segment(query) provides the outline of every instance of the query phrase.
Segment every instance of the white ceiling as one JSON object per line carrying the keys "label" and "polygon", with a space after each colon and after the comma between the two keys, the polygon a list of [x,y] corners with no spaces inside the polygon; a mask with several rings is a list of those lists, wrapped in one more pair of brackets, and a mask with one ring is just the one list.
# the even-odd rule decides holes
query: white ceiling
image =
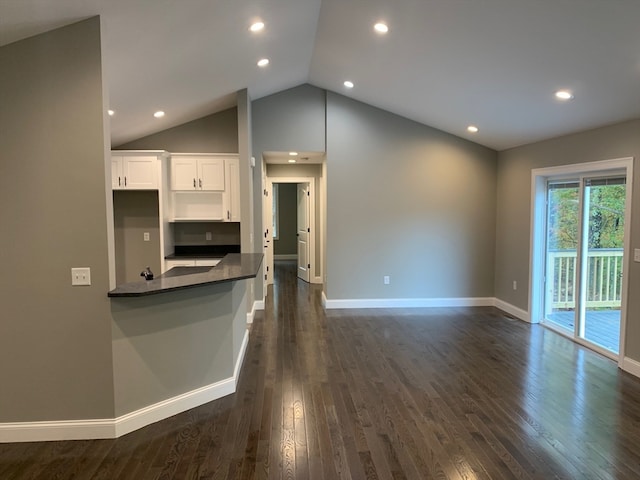
{"label": "white ceiling", "polygon": [[[306,82],[328,89],[499,150],[573,132],[640,117],[640,0],[141,0],[0,0],[0,46],[98,14],[103,17],[105,61],[111,106],[117,112],[111,121],[112,141],[115,145],[234,106],[236,91],[247,87],[253,100]],[[559,88],[573,89],[576,98],[563,104],[552,95]],[[380,19],[391,27],[386,37],[375,34],[371,26]],[[267,26],[259,35],[247,31],[252,20],[260,18]],[[265,56],[272,61],[266,69],[259,69],[255,62]],[[476,135],[465,132],[469,123],[481,129]],[[347,91],[342,84],[345,79],[353,80],[355,88]],[[159,108],[168,114],[158,121],[152,115]]]}

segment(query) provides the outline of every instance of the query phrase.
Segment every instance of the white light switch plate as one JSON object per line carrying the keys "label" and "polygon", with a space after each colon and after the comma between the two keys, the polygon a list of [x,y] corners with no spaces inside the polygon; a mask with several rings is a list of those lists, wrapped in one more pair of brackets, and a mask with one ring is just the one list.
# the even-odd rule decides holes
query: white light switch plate
{"label": "white light switch plate", "polygon": [[90,267],[84,267],[80,268],[71,268],[72,276],[72,285],[91,285]]}
{"label": "white light switch plate", "polygon": [[640,250],[639,248],[635,248],[637,249],[634,249],[634,262],[640,262]]}

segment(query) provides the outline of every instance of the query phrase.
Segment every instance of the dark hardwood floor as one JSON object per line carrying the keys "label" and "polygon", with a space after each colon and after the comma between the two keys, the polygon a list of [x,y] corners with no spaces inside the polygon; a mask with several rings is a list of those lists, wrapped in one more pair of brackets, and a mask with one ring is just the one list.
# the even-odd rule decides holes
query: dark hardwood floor
{"label": "dark hardwood floor", "polygon": [[293,263],[282,263],[276,267],[276,283],[267,300],[265,312],[256,315],[237,393],[152,425],[115,440],[0,444],[0,479],[247,479],[251,478],[352,479],[523,479],[640,479],[640,380],[618,370],[614,363],[546,329],[510,319],[494,308],[322,311],[319,288],[297,280]]}

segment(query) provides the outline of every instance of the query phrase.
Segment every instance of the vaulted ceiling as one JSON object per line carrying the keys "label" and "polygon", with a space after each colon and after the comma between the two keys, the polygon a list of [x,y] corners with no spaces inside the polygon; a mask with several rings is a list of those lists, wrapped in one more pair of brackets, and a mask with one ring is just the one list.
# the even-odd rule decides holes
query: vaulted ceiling
{"label": "vaulted ceiling", "polygon": [[[500,150],[552,137],[640,117],[640,0],[144,0],[0,0],[0,46],[96,15],[103,18],[104,64],[108,83],[109,105],[115,112],[111,120],[112,144],[116,145],[234,106],[235,92],[246,87],[253,100],[304,83],[331,90],[487,146]],[[553,94],[559,89],[571,89],[574,99],[559,101]],[[374,32],[373,25],[382,20],[390,29],[385,35]],[[266,25],[261,32],[250,33],[249,26],[258,19]],[[255,64],[263,57],[270,63],[262,69]],[[160,120],[152,116],[157,109],[167,112]],[[466,131],[472,123],[480,129],[476,134]],[[347,79],[356,85],[349,90],[342,84]]]}

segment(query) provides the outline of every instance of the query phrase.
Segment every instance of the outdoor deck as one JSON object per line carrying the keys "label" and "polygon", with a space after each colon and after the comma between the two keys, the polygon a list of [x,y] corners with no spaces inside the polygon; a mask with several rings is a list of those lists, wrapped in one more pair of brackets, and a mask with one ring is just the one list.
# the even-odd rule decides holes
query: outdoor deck
{"label": "outdoor deck", "polygon": [[[619,351],[620,326],[620,310],[587,310],[586,314],[585,335],[585,339],[616,353]],[[557,311],[547,315],[547,319],[555,324],[574,332],[575,313],[572,311]]]}

